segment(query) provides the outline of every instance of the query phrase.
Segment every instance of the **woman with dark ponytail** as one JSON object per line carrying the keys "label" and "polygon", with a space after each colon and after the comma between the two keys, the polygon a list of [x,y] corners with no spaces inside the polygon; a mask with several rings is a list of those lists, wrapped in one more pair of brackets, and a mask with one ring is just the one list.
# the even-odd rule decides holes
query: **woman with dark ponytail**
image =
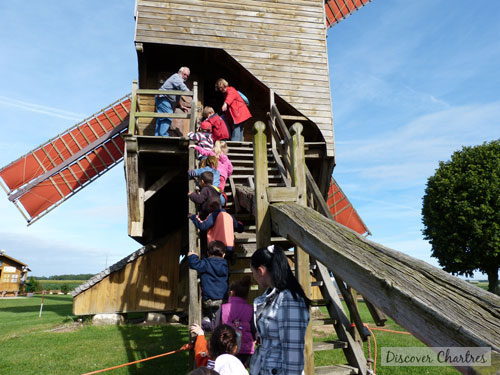
{"label": "woman with dark ponytail", "polygon": [[304,364],[304,353],[305,335],[309,320],[309,312],[310,302],[291,270],[284,252],[280,247],[272,245],[265,248],[260,248],[252,255],[251,262],[252,273],[259,286],[266,289],[265,293],[254,300],[254,317],[256,325],[259,343],[252,358],[250,368],[250,375],[274,374],[298,375],[303,372]]}

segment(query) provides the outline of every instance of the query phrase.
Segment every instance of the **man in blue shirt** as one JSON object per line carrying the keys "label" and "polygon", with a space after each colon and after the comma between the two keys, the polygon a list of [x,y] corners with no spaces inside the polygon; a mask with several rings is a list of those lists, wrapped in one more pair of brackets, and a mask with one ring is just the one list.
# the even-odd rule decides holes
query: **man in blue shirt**
{"label": "man in blue shirt", "polygon": [[[160,90],[174,90],[189,91],[188,87],[185,84],[190,74],[190,69],[187,67],[181,67],[177,73],[175,73],[166,80],[160,88]],[[155,100],[157,112],[162,113],[174,113],[174,109],[179,101],[180,95],[158,95]],[[155,132],[156,136],[168,136],[168,132],[173,118],[157,118]]]}

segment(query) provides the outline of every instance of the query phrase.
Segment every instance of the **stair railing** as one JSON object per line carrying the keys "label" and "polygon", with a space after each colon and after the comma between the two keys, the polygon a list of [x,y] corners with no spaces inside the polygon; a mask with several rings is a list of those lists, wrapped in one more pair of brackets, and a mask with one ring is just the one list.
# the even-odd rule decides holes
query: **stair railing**
{"label": "stair railing", "polygon": [[[196,112],[192,109],[196,109],[197,99],[197,82],[193,82],[193,91],[168,90],[138,89],[138,84],[137,80],[134,80],[132,90],[132,99],[130,113],[128,134],[135,135],[137,131],[137,122],[139,118],[161,118],[184,119],[191,119],[191,125],[193,125],[193,121],[196,120]],[[191,96],[193,99],[190,113],[164,113],[138,110],[138,105],[141,97],[148,97],[155,96],[158,95],[176,95]],[[190,131],[194,131],[192,127]]]}
{"label": "stair railing", "polygon": [[[292,137],[274,101],[274,92],[271,90],[269,121],[270,128],[273,139],[271,147],[276,160],[281,160],[282,164],[286,170],[286,175],[293,175],[293,169],[291,156],[289,151],[292,144]],[[307,165],[305,165],[306,182],[307,188],[308,206],[314,208],[328,218],[334,221],[334,217],[330,211],[328,206]],[[352,319],[362,340],[365,341],[369,333],[365,328],[352,294],[351,290],[345,286],[344,281],[334,274],[336,282],[349,310]],[[361,353],[351,353],[353,361],[359,368],[363,368],[367,365],[363,362]],[[328,273],[325,266],[314,260],[312,260],[322,272],[322,279],[328,278]]]}

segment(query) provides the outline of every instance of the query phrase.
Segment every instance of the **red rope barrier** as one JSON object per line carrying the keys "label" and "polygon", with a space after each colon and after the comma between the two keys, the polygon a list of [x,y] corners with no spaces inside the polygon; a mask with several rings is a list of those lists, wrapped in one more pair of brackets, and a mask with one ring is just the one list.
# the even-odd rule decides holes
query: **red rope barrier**
{"label": "red rope barrier", "polygon": [[184,344],[180,349],[166,353],[161,354],[154,356],[131,362],[115,366],[108,368],[87,373],[80,375],[91,375],[96,374],[107,371],[123,367],[142,362],[161,357],[166,356],[177,353],[183,351],[192,349],[190,344]]}

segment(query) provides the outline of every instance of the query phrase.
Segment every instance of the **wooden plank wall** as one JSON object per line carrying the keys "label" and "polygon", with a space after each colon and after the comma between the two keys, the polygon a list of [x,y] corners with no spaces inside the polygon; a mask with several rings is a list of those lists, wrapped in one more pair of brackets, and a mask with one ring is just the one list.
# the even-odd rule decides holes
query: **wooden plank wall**
{"label": "wooden plank wall", "polygon": [[224,49],[234,58],[254,75],[318,125],[327,143],[328,156],[333,156],[334,144],[326,37],[324,6],[323,0],[296,0],[292,2],[285,0],[137,0],[136,15],[136,42],[166,44]]}
{"label": "wooden plank wall", "polygon": [[170,239],[161,246],[146,253],[124,267],[120,270],[111,274],[89,289],[76,296],[73,303],[73,314],[78,315],[87,315],[101,313],[121,313],[145,311],[171,311],[176,310],[178,306],[179,252],[182,232],[178,231],[172,234]]}
{"label": "wooden plank wall", "polygon": [[[9,259],[2,257],[2,265],[0,275],[0,296],[2,291],[13,292],[19,291],[20,289],[21,267],[18,263],[14,262]],[[9,275],[17,274],[17,282],[15,283],[7,282],[3,282],[4,278],[6,274]],[[4,267],[16,267],[16,273],[5,273]]]}

